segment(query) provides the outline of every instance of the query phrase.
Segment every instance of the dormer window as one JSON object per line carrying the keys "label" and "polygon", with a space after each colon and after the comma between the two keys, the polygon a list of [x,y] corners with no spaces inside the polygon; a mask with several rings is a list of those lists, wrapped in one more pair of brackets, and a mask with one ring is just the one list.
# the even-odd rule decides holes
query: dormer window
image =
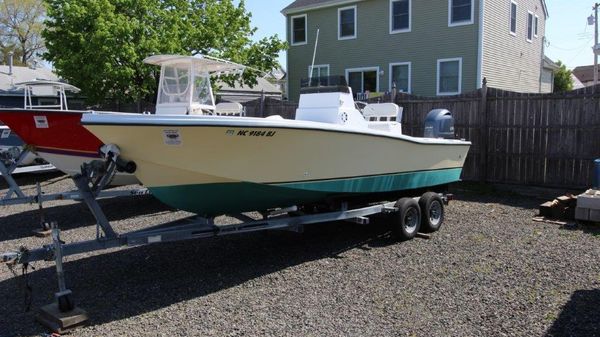
{"label": "dormer window", "polygon": [[448,12],[449,26],[456,26],[469,24],[473,24],[474,8],[473,0],[448,0]]}
{"label": "dormer window", "polygon": [[302,15],[291,17],[291,31],[292,45],[301,45],[307,43],[307,15],[306,14]]}

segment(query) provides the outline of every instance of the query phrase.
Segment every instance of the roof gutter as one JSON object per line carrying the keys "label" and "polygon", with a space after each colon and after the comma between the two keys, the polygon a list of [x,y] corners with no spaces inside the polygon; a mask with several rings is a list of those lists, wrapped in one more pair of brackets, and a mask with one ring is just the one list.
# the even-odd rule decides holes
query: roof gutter
{"label": "roof gutter", "polygon": [[299,7],[293,8],[286,8],[281,11],[282,15],[287,15],[305,12],[310,10],[314,10],[342,5],[352,3],[356,3],[366,1],[364,0],[331,0],[333,1],[328,1],[317,4]]}
{"label": "roof gutter", "polygon": [[545,15],[545,19],[548,19],[549,18],[549,14],[545,0],[540,0],[542,4],[543,10]]}
{"label": "roof gutter", "polygon": [[483,62],[483,45],[484,23],[484,0],[479,0],[479,19],[478,40],[478,44],[477,67],[477,73],[476,77],[477,79],[476,88],[478,89],[482,88],[483,76],[482,72]]}

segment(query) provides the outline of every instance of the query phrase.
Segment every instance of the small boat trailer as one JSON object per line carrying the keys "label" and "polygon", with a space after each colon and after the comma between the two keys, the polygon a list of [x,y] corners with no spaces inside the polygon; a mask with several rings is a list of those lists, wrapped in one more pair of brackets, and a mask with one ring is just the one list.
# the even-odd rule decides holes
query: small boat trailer
{"label": "small boat trailer", "polygon": [[[38,182],[37,191],[35,195],[26,195],[14,178],[12,174],[21,173],[39,173],[48,172],[56,170],[54,166],[50,164],[19,167],[20,163],[25,159],[30,152],[29,148],[19,153],[18,157],[14,157],[9,153],[2,153],[0,159],[0,174],[4,179],[8,185],[8,190],[5,195],[0,196],[0,206],[16,205],[21,204],[39,204],[40,206],[44,202],[60,200],[74,200],[79,201],[83,200],[81,192],[77,190],[66,192],[50,194],[43,194]],[[96,198],[99,199],[128,196],[136,196],[149,194],[149,191],[145,188],[136,189],[109,191],[104,190],[96,193]]]}
{"label": "small boat trailer", "polygon": [[[97,201],[99,195],[98,191],[109,181],[112,174],[128,163],[120,163],[118,156],[108,156],[100,172],[105,172],[99,175],[98,162],[87,164],[82,167],[82,173],[73,178],[79,190],[79,195],[89,208],[96,220],[96,237],[92,240],[70,243],[63,243],[60,238],[60,229],[54,224],[52,230],[52,243],[36,249],[28,249],[23,247],[19,250],[0,254],[0,263],[4,262],[11,267],[20,264],[25,266],[34,261],[55,261],[59,290],[55,295],[56,303],[43,307],[37,319],[43,324],[58,332],[68,330],[67,322],[79,324],[88,317],[83,310],[75,307],[71,292],[66,286],[63,267],[63,257],[73,255],[127,246],[137,246],[157,243],[178,241],[246,233],[268,230],[283,230],[301,232],[304,225],[336,221],[348,221],[365,225],[371,221],[367,216],[384,213],[393,217],[393,231],[404,239],[410,239],[417,235],[421,221],[421,215],[417,201],[424,198],[403,198],[396,202],[383,202],[350,209],[347,202],[340,202],[336,208],[316,214],[301,214],[296,206],[261,214],[264,218],[256,220],[244,214],[230,215],[240,220],[238,224],[216,225],[213,218],[207,218],[196,216],[143,229],[121,234],[117,233],[112,227]],[[449,201],[446,195],[429,192],[424,194],[432,197],[433,202],[426,206],[430,210],[428,222],[432,222],[434,227],[429,229],[437,230],[443,220],[443,205]],[[81,319],[63,319],[71,313]]]}
{"label": "small boat trailer", "polygon": [[[18,173],[25,172],[24,168],[20,168],[19,166],[30,153],[30,150],[26,149],[15,154],[10,151],[0,152],[0,173],[1,175],[7,183],[9,188],[6,194],[0,198],[0,205],[4,205],[8,200],[27,198],[16,181],[13,176],[13,174]],[[26,169],[27,172],[37,172],[40,170],[45,170],[43,171],[54,169],[53,165],[37,165]]]}

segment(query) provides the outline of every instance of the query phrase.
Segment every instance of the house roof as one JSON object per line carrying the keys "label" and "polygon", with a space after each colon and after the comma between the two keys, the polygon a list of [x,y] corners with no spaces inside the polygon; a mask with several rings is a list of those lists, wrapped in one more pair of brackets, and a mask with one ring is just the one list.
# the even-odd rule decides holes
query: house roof
{"label": "house roof", "polygon": [[219,81],[218,84],[220,87],[218,94],[227,93],[238,93],[255,94],[260,95],[264,89],[265,94],[281,94],[281,90],[276,86],[267,80],[263,78],[257,78],[257,83],[253,88],[248,85],[244,85],[242,86],[236,81],[234,86],[230,86],[223,82]]}
{"label": "house roof", "polygon": [[573,88],[574,90],[583,88],[586,86],[573,74],[571,74],[571,78],[573,83]]}
{"label": "house roof", "polygon": [[0,65],[0,94],[15,94],[22,95],[22,88],[17,88],[16,84],[33,80],[42,80],[57,81],[59,80],[58,76],[49,69],[42,67],[34,68],[18,66],[12,66],[12,74],[9,74],[9,66],[5,65]]}
{"label": "house roof", "polygon": [[[581,82],[585,84],[587,82],[592,82],[594,78],[594,66],[592,65],[588,65],[586,66],[581,66],[574,68],[572,72]],[[600,75],[600,69],[599,71],[599,77]]]}
{"label": "house roof", "polygon": [[559,69],[560,68],[556,63],[546,56],[544,56],[543,65],[544,68],[549,69],[554,71]]}
{"label": "house roof", "polygon": [[[308,10],[321,8],[339,5],[349,3],[354,3],[363,1],[365,0],[295,0],[281,11],[282,14],[286,15]],[[541,1],[545,16],[548,18],[549,16],[545,0],[539,0]]]}

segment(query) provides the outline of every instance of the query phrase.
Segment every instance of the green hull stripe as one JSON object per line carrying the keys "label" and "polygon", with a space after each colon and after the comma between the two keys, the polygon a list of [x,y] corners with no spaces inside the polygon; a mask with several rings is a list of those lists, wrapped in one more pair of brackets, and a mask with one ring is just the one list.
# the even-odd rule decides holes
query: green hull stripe
{"label": "green hull stripe", "polygon": [[341,193],[372,193],[399,190],[415,189],[427,186],[436,186],[459,180],[462,168],[439,170],[423,171],[377,176],[350,178],[339,180],[331,180],[325,181],[288,183],[275,185],[282,187],[304,190],[315,191]]}
{"label": "green hull stripe", "polygon": [[185,185],[149,188],[153,195],[163,202],[175,208],[203,215],[216,215],[226,213],[259,210],[320,201],[328,197],[346,194],[356,195],[366,193],[377,193],[415,189],[446,184],[459,180],[462,168],[440,170],[424,171],[378,176],[351,178],[337,180],[272,184],[268,185],[247,182]]}

